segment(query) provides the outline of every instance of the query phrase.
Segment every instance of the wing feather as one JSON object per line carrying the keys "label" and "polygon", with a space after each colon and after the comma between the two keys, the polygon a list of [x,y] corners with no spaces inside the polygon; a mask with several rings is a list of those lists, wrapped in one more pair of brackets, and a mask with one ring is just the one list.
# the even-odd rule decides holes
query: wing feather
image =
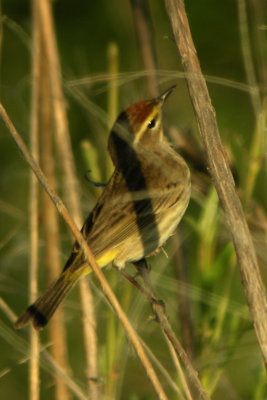
{"label": "wing feather", "polygon": [[[96,258],[110,249],[118,246],[125,240],[140,234],[140,231],[145,229],[148,232],[156,228],[158,218],[161,218],[168,209],[176,204],[183,190],[183,182],[176,181],[164,188],[160,184],[153,188],[133,190],[129,193],[125,180],[121,173],[117,172],[109,186],[108,192],[104,191],[94,209],[84,224],[83,231]],[[127,178],[137,180],[133,170],[132,175]],[[138,187],[138,181],[136,187]]]}

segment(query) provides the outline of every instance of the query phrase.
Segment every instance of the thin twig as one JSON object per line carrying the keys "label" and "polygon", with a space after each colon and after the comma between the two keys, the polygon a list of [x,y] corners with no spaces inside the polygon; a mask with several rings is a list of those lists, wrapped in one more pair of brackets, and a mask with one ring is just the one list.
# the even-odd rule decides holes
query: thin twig
{"label": "thin twig", "polygon": [[251,89],[250,94],[255,118],[257,119],[259,113],[262,107],[259,88],[256,77],[255,69],[253,64],[253,60],[248,28],[248,23],[246,5],[246,0],[237,0],[239,25],[241,45],[243,60],[246,73],[247,81]]}
{"label": "thin twig", "polygon": [[[88,398],[66,370],[60,366],[52,356],[48,353],[46,349],[39,346],[40,363],[41,367],[45,368],[51,374],[55,372],[63,379],[66,385],[73,393],[78,399],[83,400],[88,400]],[[26,356],[18,362],[19,364],[28,361],[29,359],[28,342],[21,338],[19,334],[14,333],[14,329],[8,328],[4,323],[0,321],[0,330],[2,337],[14,346],[18,351],[22,352]],[[0,297],[0,308],[13,323],[17,320],[17,316],[4,300]],[[28,333],[26,329],[22,329],[23,334],[28,336]],[[8,370],[5,370],[0,372],[2,373],[8,372]],[[46,361],[44,364],[44,360]]]}
{"label": "thin twig", "polygon": [[[150,297],[150,303],[157,320],[158,321],[163,332],[169,342],[172,346],[176,353],[182,361],[187,371],[189,377],[192,383],[198,391],[202,399],[207,400],[211,400],[202,385],[198,377],[198,373],[194,368],[192,364],[190,359],[173,331],[171,326],[166,315],[164,305],[162,301],[158,300],[150,281],[148,268],[140,263],[140,267],[138,267],[138,270],[143,279],[144,285],[146,291]],[[189,393],[188,387],[186,384],[186,392]]]}
{"label": "thin twig", "polygon": [[[108,82],[108,99],[107,97],[108,103],[108,115],[110,123],[108,127],[108,134],[112,127],[112,125],[116,119],[118,114],[118,82],[117,80],[119,68],[119,50],[117,45],[114,41],[108,44],[108,70],[110,75],[110,79]],[[106,157],[106,174],[104,178],[109,179],[111,172],[114,168],[110,157]]]}
{"label": "thin twig", "polygon": [[[82,227],[82,215],[80,205],[78,185],[75,172],[76,170],[73,156],[66,112],[65,100],[62,88],[62,84],[60,64],[58,54],[51,6],[51,2],[47,0],[43,0],[39,3],[41,18],[41,24],[46,50],[50,75],[50,83],[52,95],[56,134],[64,177],[63,181],[64,183],[65,196],[75,222]],[[93,360],[92,355],[97,356],[97,342],[95,338],[95,330],[96,322],[94,321],[93,303],[88,306],[88,301],[94,302],[91,294],[86,292],[90,290],[90,286],[80,282],[79,289],[82,307],[83,325],[83,329],[85,345],[87,379],[90,393],[92,398],[96,400],[98,396],[97,392],[98,388],[90,377],[98,375],[97,368],[97,358]]]}
{"label": "thin twig", "polygon": [[85,340],[84,344],[87,358],[86,369],[86,375],[88,382],[88,388],[89,396],[90,400],[96,400],[100,398],[100,389],[98,367],[97,341],[96,322],[94,304],[92,296],[92,292],[86,279],[82,279],[80,283],[81,291],[82,295],[81,296],[81,301],[82,309],[87,311],[83,315],[83,325]]}
{"label": "thin twig", "polygon": [[15,313],[13,311],[3,299],[4,298],[0,297],[0,308],[10,320],[14,323],[16,321],[17,317]]}
{"label": "thin twig", "polygon": [[[189,298],[187,294],[182,291],[179,291],[178,312],[181,330],[182,340],[185,350],[191,359],[195,351],[195,328],[193,323],[192,314],[192,303]],[[180,283],[188,283],[188,281],[185,270],[186,268],[181,252],[182,252],[181,244],[178,232],[176,232],[172,239],[174,250],[173,260],[174,260],[175,269],[177,276],[177,281]]]}
{"label": "thin twig", "polygon": [[263,142],[264,128],[264,124],[266,116],[266,111],[263,103],[261,100],[260,92],[256,77],[256,72],[254,66],[251,45],[249,37],[248,22],[246,4],[245,0],[237,0],[240,36],[243,61],[246,73],[247,81],[251,88],[250,95],[254,113],[255,121],[255,125],[250,146],[248,163],[244,195],[244,202],[246,207],[248,205],[262,164],[264,153]]}
{"label": "thin twig", "polygon": [[[42,350],[42,355],[49,363],[52,366],[54,370],[61,378],[73,393],[78,398],[82,400],[88,400],[88,398],[83,392],[80,387],[76,384],[65,369],[60,366],[48,352],[44,350],[43,352]],[[61,400],[60,397],[59,400]]]}
{"label": "thin twig", "polygon": [[266,69],[267,63],[266,40],[266,3],[261,1],[249,1],[248,4],[250,12],[250,15],[253,15],[253,23],[251,26],[252,30],[253,44],[253,48],[257,47],[256,48],[257,66],[257,73],[260,82],[260,86],[262,94],[266,97],[267,79],[267,73]]}
{"label": "thin twig", "polygon": [[234,245],[243,285],[259,344],[265,365],[267,369],[267,302],[265,289],[262,282],[252,239],[247,224],[241,204],[234,187],[234,183],[225,152],[222,146],[219,133],[214,110],[212,106],[205,80],[202,74],[194,44],[192,39],[183,1],[181,0],[165,0],[166,9],[168,13],[178,50],[185,73],[191,73],[186,78],[190,94],[207,157],[209,168],[220,200],[225,213],[228,226]]}
{"label": "thin twig", "polygon": [[[120,348],[118,338],[118,332],[116,324],[116,316],[112,311],[108,313],[104,340],[105,344],[106,374],[107,375],[105,387],[103,393],[104,397],[113,398],[116,396],[116,386],[114,376],[114,371],[116,368],[116,360]],[[107,134],[107,138],[118,113],[118,87],[117,77],[119,69],[119,51],[117,43],[113,42],[108,45],[107,53],[108,67],[108,72],[110,73],[111,79],[108,83],[107,104],[108,118],[110,122],[108,125]],[[105,179],[108,180],[114,167],[110,156],[106,157],[106,172]],[[112,286],[112,280],[110,282]]]}
{"label": "thin twig", "polygon": [[184,374],[181,364],[173,346],[169,339],[165,336],[167,341],[172,358],[178,373],[180,377],[183,388],[186,395],[187,400],[193,400],[191,393]]}
{"label": "thin twig", "polygon": [[41,23],[42,32],[45,42],[45,48],[47,56],[52,96],[55,121],[55,127],[58,144],[58,148],[63,168],[64,174],[68,179],[68,185],[64,187],[65,191],[65,196],[68,206],[72,210],[75,222],[80,226],[82,223],[82,218],[79,204],[78,195],[79,191],[75,171],[76,169],[71,148],[71,144],[66,113],[66,104],[61,84],[61,72],[56,41],[50,0],[39,0],[39,4]]}
{"label": "thin twig", "polygon": [[143,340],[142,343],[146,351],[154,364],[165,378],[168,383],[177,394],[179,396],[179,400],[185,400],[185,398],[179,387],[177,385],[173,380],[170,375],[168,370],[163,366],[155,356],[154,354],[146,344]]}
{"label": "thin twig", "polygon": [[[148,275],[144,278],[144,282],[147,289],[145,289],[137,282],[135,278],[122,269],[121,274],[139,290],[142,294],[146,296],[148,300],[151,304],[153,309],[153,302],[157,301],[155,293],[150,283],[148,285]],[[188,386],[182,370],[178,359],[176,358],[176,354],[172,344],[168,338],[166,337],[171,353],[178,371],[180,375],[183,386],[188,399],[193,400]],[[161,366],[153,354],[146,345],[146,349],[150,356],[153,360],[155,362]],[[179,394],[183,399],[184,398],[179,388],[175,385],[175,389]],[[168,374],[167,379],[173,388],[173,383],[170,379]],[[161,370],[164,374],[166,378],[166,372]],[[143,272],[140,271],[142,275]]]}
{"label": "thin twig", "polygon": [[108,131],[109,132],[118,114],[118,81],[117,81],[119,69],[119,50],[117,45],[114,41],[108,44],[108,52],[107,50],[108,60],[108,68],[110,76],[110,80],[108,82],[108,115],[110,119],[110,125]]}
{"label": "thin twig", "polygon": [[135,26],[138,43],[140,47],[142,57],[145,70],[150,72],[147,76],[148,91],[152,97],[156,97],[159,93],[158,94],[158,89],[156,71],[156,56],[155,47],[153,41],[153,33],[151,19],[149,9],[149,2],[142,0],[131,0],[132,7]]}
{"label": "thin twig", "polygon": [[98,266],[90,249],[85,239],[71,218],[65,206],[49,183],[38,165],[32,157],[27,148],[23,140],[14,126],[2,104],[0,102],[0,117],[4,122],[12,137],[16,143],[24,158],[36,175],[39,181],[49,195],[54,204],[68,226],[71,232],[79,244],[84,254],[85,259],[92,269],[100,283],[105,294],[113,308],[125,330],[129,339],[133,346],[151,381],[160,400],[167,400],[167,396],[163,390],[159,380],[148,358],[138,336],[127,317],[104,275],[102,271]]}
{"label": "thin twig", "polygon": [[[35,2],[33,0],[32,5],[32,12],[33,16],[32,21],[32,33],[33,37],[32,56],[32,82],[31,105],[31,118],[30,141],[30,145],[31,151],[35,160],[39,161],[39,140],[38,136],[39,118],[39,89],[40,67],[41,63],[40,58],[40,31],[38,19],[38,10]],[[38,220],[38,183],[34,174],[31,170],[30,173],[30,245],[29,285],[29,302],[32,303],[36,297],[38,290],[38,244],[39,234],[38,229],[39,225]],[[40,391],[39,386],[39,339],[38,334],[32,326],[30,329],[30,364],[29,380],[30,400],[38,400]]]}
{"label": "thin twig", "polygon": [[[53,132],[53,108],[51,98],[51,92],[49,82],[49,73],[46,56],[44,50],[44,41],[42,37],[41,54],[42,58],[40,82],[40,122],[39,126],[40,144],[40,160],[43,170],[51,184],[56,188],[55,161],[55,156]],[[45,264],[47,273],[48,283],[51,283],[60,274],[61,268],[60,245],[58,214],[49,197],[43,190],[42,193],[42,223],[44,239]],[[52,344],[50,351],[56,363],[66,370],[70,370],[68,360],[66,331],[64,321],[64,309],[60,306],[58,311],[48,327],[50,340]],[[69,390],[61,376],[55,374],[55,381],[54,390],[56,399],[68,400],[70,396]]]}

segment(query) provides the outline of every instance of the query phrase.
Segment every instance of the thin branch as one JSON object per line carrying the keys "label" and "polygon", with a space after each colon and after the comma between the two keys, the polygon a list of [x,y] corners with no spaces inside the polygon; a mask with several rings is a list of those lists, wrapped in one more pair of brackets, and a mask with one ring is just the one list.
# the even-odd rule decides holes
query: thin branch
{"label": "thin branch", "polygon": [[[70,389],[77,398],[83,400],[88,400],[88,397],[84,394],[82,390],[74,381],[65,369],[60,366],[55,360],[46,350],[42,351],[42,356],[49,362],[50,366],[52,366],[57,375],[61,377],[61,379],[65,382],[66,386]],[[61,400],[60,397],[59,400]]]}
{"label": "thin branch", "polygon": [[[45,46],[47,55],[54,114],[57,141],[64,178],[63,180],[64,184],[65,197],[75,221],[79,226],[82,226],[82,215],[81,211],[78,186],[75,172],[76,170],[72,150],[64,96],[62,86],[60,63],[58,55],[52,11],[51,2],[47,0],[43,0],[39,2],[42,30],[45,41]],[[90,377],[98,375],[97,368],[97,358],[93,360],[92,355],[97,356],[97,342],[95,336],[95,329],[96,323],[94,317],[93,307],[93,298],[91,293],[86,293],[91,290],[88,284],[80,282],[79,287],[80,297],[82,306],[83,328],[86,356],[86,368],[89,391],[93,399],[99,398],[97,393],[98,387]],[[92,302],[88,306],[88,301]]]}
{"label": "thin branch", "polygon": [[[40,56],[40,32],[38,20],[38,13],[36,4],[33,0],[32,5],[32,12],[33,16],[32,21],[32,33],[33,37],[32,56],[32,82],[31,105],[31,118],[30,141],[30,147],[34,158],[38,161],[39,157],[39,140],[38,136],[39,118],[39,89],[40,67],[41,63]],[[39,225],[38,220],[38,183],[34,174],[31,170],[30,172],[30,202],[29,206],[30,210],[30,254],[29,277],[29,302],[32,303],[36,297],[38,290],[38,244],[39,234],[38,229]],[[30,400],[38,400],[40,391],[39,388],[39,339],[38,334],[32,326],[30,329],[30,363],[29,380]]]}
{"label": "thin branch", "polygon": [[68,205],[73,214],[75,222],[79,225],[82,225],[82,219],[78,196],[79,191],[75,171],[76,169],[71,148],[71,144],[67,118],[66,113],[66,104],[61,84],[61,72],[58,54],[52,13],[50,0],[39,0],[39,6],[42,32],[45,42],[45,48],[47,57],[49,72],[55,122],[55,127],[59,151],[63,168],[64,174],[68,179],[68,185],[64,187],[65,191],[65,197]]}
{"label": "thin branch", "polygon": [[261,100],[260,92],[256,77],[256,73],[254,65],[248,27],[248,22],[246,4],[245,0],[237,0],[240,36],[243,61],[246,73],[247,81],[251,88],[250,95],[254,113],[255,121],[255,125],[250,146],[246,181],[244,195],[244,202],[246,207],[248,205],[262,164],[264,153],[263,142],[265,113],[264,105]]}
{"label": "thin branch", "polygon": [[126,333],[147,373],[148,376],[151,381],[160,400],[167,400],[167,396],[163,390],[159,380],[149,360],[138,336],[127,317],[104,275],[102,271],[98,266],[90,249],[85,239],[71,218],[65,206],[49,183],[38,165],[29,152],[23,140],[14,126],[2,104],[0,102],[0,117],[4,122],[12,137],[16,143],[24,158],[36,175],[39,181],[49,195],[54,204],[68,226],[73,235],[79,244],[84,254],[85,259],[92,269],[100,283],[105,294],[124,328]]}
{"label": "thin branch", "polygon": [[108,114],[111,123],[109,127],[108,131],[110,131],[115,120],[118,114],[118,83],[117,79],[119,70],[119,50],[116,42],[111,42],[108,46],[107,57],[108,55],[108,68],[110,76],[110,80],[108,82]]}
{"label": "thin branch", "polygon": [[143,340],[142,343],[144,347],[150,358],[154,364],[158,369],[164,377],[170,386],[175,392],[179,397],[179,400],[185,400],[185,398],[179,387],[177,386],[176,382],[174,382],[169,373],[169,372],[161,363],[155,356],[154,354],[146,344]]}
{"label": "thin branch", "polygon": [[[108,105],[108,116],[110,122],[108,126],[108,134],[112,127],[112,125],[116,119],[118,114],[118,87],[119,87],[117,78],[119,69],[119,51],[117,43],[111,42],[108,46],[107,52],[108,60],[108,71],[110,75],[110,79],[108,82],[108,95],[107,99]],[[111,172],[114,168],[110,157],[106,157],[106,171],[105,178],[109,179]]]}
{"label": "thin branch", "polygon": [[[211,400],[202,385],[198,377],[198,372],[194,368],[192,364],[190,359],[176,336],[169,322],[165,312],[165,308],[163,302],[160,300],[158,300],[150,281],[148,268],[144,264],[142,261],[134,264],[138,269],[140,275],[142,276],[145,288],[145,293],[150,303],[157,320],[159,323],[161,328],[169,343],[172,347],[183,363],[187,371],[189,378],[193,384],[200,394],[201,398],[204,400]],[[189,390],[187,384],[185,384],[185,390],[190,399]]]}
{"label": "thin branch", "polygon": [[[79,386],[73,379],[67,371],[59,365],[53,357],[48,353],[46,349],[39,346],[40,365],[45,369],[51,374],[55,372],[63,379],[66,385],[70,390],[78,399],[83,400],[88,400],[88,397],[84,394],[82,390]],[[16,363],[20,364],[29,360],[28,342],[21,338],[20,335],[14,333],[14,329],[8,328],[4,323],[0,321],[0,333],[2,334],[2,338],[7,341],[14,347],[25,355],[22,360]],[[5,314],[13,324],[17,320],[17,316],[4,300],[0,296],[0,308]],[[4,369],[6,370],[1,371],[2,374],[9,372],[9,369]],[[27,334],[27,330],[23,329],[23,334],[28,336]]]}
{"label": "thin branch", "polygon": [[[51,92],[49,82],[49,73],[44,48],[44,42],[42,39],[42,45],[41,50],[42,60],[40,82],[40,122],[39,126],[40,142],[40,160],[43,170],[51,184],[56,188],[55,161],[55,157],[53,131],[53,117],[51,97]],[[42,225],[43,229],[45,258],[44,262],[47,273],[47,280],[49,284],[60,274],[61,270],[60,243],[58,214],[49,197],[43,190],[42,192]],[[68,361],[67,346],[66,330],[64,322],[64,308],[60,306],[58,311],[48,327],[50,340],[52,344],[50,351],[53,357],[58,364],[66,370],[70,370]],[[55,381],[54,390],[56,399],[68,400],[70,396],[69,390],[64,381],[59,375],[55,374]]]}
{"label": "thin branch", "polygon": [[[178,310],[178,314],[180,323],[182,340],[185,350],[191,359],[195,353],[195,328],[193,323],[192,312],[192,303],[189,298],[187,294],[182,291],[179,291]],[[183,260],[182,251],[179,235],[177,231],[173,236],[172,240],[174,251],[173,259],[178,282],[187,284],[188,281],[185,269],[186,269],[185,260]]]}
{"label": "thin branch", "polygon": [[150,72],[147,76],[148,91],[152,97],[156,97],[159,93],[158,94],[158,89],[156,71],[156,56],[155,47],[153,41],[153,33],[151,19],[149,9],[149,2],[142,0],[131,0],[132,7],[135,26],[138,43],[140,48],[144,66],[145,70]]}
{"label": "thin branch", "polygon": [[165,336],[167,341],[172,358],[178,373],[180,377],[183,388],[186,395],[187,400],[193,400],[191,393],[184,374],[181,364],[173,346],[169,339]]}
{"label": "thin branch", "polygon": [[89,396],[90,400],[96,400],[100,398],[100,391],[99,378],[98,365],[97,342],[96,322],[93,298],[92,297],[92,292],[86,279],[82,279],[80,282],[80,287],[83,294],[81,297],[81,301],[82,309],[87,311],[83,315],[83,326],[84,332],[85,342],[84,344],[87,358],[86,369],[87,367],[86,374],[87,379]]}
{"label": "thin branch", "polygon": [[259,113],[262,107],[259,88],[256,77],[255,69],[253,63],[252,51],[249,37],[248,24],[246,4],[245,0],[237,0],[239,25],[241,45],[243,60],[246,73],[247,81],[251,89],[250,94],[255,118],[257,119]]}
{"label": "thin branch", "polygon": [[228,227],[231,234],[235,249],[243,285],[258,340],[266,369],[267,367],[267,304],[265,288],[262,282],[253,243],[240,201],[235,190],[233,178],[230,170],[225,152],[222,146],[219,133],[214,110],[212,106],[205,80],[202,74],[194,44],[192,39],[183,1],[181,0],[165,0],[166,9],[170,20],[174,36],[183,67],[185,72],[190,74],[186,78],[190,94],[207,157],[209,169],[228,223]]}

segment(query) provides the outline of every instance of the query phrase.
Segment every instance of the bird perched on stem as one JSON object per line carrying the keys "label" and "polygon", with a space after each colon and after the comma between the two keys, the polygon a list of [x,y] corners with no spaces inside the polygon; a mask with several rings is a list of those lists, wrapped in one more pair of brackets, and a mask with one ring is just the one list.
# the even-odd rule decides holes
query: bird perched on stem
{"label": "bird perched on stem", "polygon": [[[127,262],[137,262],[154,253],[160,248],[174,231],[181,219],[188,205],[191,189],[190,172],[183,158],[174,151],[164,136],[162,124],[162,108],[165,100],[175,87],[171,87],[159,97],[134,103],[119,115],[111,130],[108,143],[108,149],[115,168],[109,181],[99,198],[94,208],[86,220],[81,230],[89,245],[99,266],[103,267],[111,262],[119,268],[123,268]],[[20,328],[32,321],[34,327],[38,329],[45,326],[62,300],[76,282],[91,271],[90,265],[85,261],[83,253],[76,241],[71,254],[58,278],[18,319],[15,323],[15,328]]]}

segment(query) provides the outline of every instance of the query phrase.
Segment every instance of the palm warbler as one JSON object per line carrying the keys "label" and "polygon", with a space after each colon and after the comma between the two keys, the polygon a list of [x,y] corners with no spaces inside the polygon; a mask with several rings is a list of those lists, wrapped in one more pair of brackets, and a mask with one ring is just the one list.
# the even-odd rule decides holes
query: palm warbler
{"label": "palm warbler", "polygon": [[[163,135],[162,120],[162,107],[165,100],[174,88],[172,87],[157,98],[134,103],[121,113],[114,124],[109,137],[108,149],[115,167],[113,174],[98,200],[93,210],[86,220],[81,230],[89,245],[100,268],[111,262],[122,269],[126,262],[136,262],[153,253],[160,248],[174,231],[187,208],[191,191],[190,172],[183,158],[173,150]],[[83,253],[76,241],[73,247],[72,252],[60,276],[18,319],[15,324],[15,328],[21,328],[31,320],[36,329],[45,326],[62,300],[79,278],[87,274],[91,271],[90,265],[85,262]]]}

